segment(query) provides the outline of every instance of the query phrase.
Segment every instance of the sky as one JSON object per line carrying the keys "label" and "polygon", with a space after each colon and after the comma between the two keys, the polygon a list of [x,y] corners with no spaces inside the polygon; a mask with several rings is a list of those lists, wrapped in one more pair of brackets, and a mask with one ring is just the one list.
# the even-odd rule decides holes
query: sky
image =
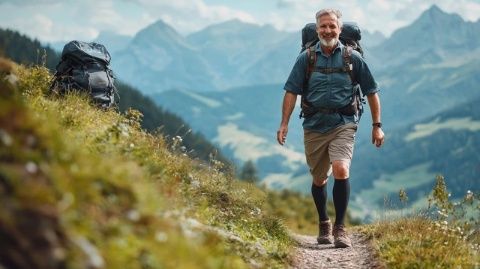
{"label": "sky", "polygon": [[395,30],[411,23],[434,3],[447,13],[458,13],[465,21],[477,21],[480,16],[480,0],[399,0],[395,1],[377,0],[360,0],[338,1],[313,0],[174,0],[0,0],[0,28],[7,28],[15,30],[44,42],[68,41],[74,39],[88,41],[94,40],[102,30],[120,34],[133,36],[136,32],[160,19],[170,25],[181,34],[185,35],[202,29],[209,25],[233,19],[260,25],[270,24],[279,30],[290,31],[298,31],[307,23],[315,21],[314,16],[319,9],[330,7],[338,9],[342,12],[344,21],[356,21],[365,31],[379,31],[388,37]]}

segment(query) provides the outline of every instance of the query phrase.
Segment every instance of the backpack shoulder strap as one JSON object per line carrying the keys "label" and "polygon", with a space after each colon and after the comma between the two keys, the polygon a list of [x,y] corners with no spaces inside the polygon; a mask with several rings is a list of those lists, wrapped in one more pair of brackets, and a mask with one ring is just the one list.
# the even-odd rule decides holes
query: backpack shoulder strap
{"label": "backpack shoulder strap", "polygon": [[315,64],[317,59],[317,56],[315,50],[315,46],[312,46],[307,49],[307,60],[308,60],[306,72],[306,83],[308,83],[309,78],[310,80],[311,75],[315,68]]}
{"label": "backpack shoulder strap", "polygon": [[344,47],[343,54],[344,64],[344,68],[348,73],[351,79],[352,83],[352,84],[356,84],[353,72],[353,65],[351,60],[351,56],[353,48],[351,46],[347,45],[345,46]]}
{"label": "backpack shoulder strap", "polygon": [[312,105],[307,101],[306,96],[306,92],[308,89],[308,82],[315,68],[317,57],[315,49],[315,46],[311,46],[307,48],[306,56],[307,54],[307,66],[305,76],[304,84],[302,88],[301,101],[301,108],[302,108],[300,113],[299,118],[305,117],[304,108]]}

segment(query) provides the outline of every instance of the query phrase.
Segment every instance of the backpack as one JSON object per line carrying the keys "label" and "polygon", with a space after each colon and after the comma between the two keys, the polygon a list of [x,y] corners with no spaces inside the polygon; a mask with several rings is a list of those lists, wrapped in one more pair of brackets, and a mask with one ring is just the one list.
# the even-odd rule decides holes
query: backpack
{"label": "backpack", "polygon": [[316,23],[308,23],[302,30],[302,47],[300,53],[307,50],[307,55],[308,63],[305,76],[305,84],[302,91],[306,91],[308,87],[308,81],[313,71],[325,73],[348,72],[352,82],[352,95],[349,104],[344,107],[335,109],[323,108],[314,107],[311,103],[306,100],[305,94],[302,94],[300,118],[307,118],[319,112],[329,114],[338,113],[349,116],[357,116],[359,120],[363,112],[363,105],[365,101],[361,93],[360,87],[353,74],[353,67],[351,63],[351,56],[352,50],[357,50],[363,57],[363,50],[360,45],[359,41],[361,38],[361,31],[357,24],[353,22],[344,22],[339,38],[340,42],[346,47],[343,51],[344,66],[341,68],[319,69],[315,68],[316,59],[315,46],[319,39],[316,30]]}
{"label": "backpack", "polygon": [[[339,38],[341,43],[346,46],[349,46],[356,50],[363,56],[363,50],[360,45],[359,41],[361,40],[361,30],[355,22],[344,22]],[[300,53],[310,47],[315,45],[319,40],[318,35],[316,31],[316,23],[307,23],[302,30],[302,45]]]}
{"label": "backpack", "polygon": [[111,57],[108,51],[102,44],[94,43],[88,43],[80,41],[71,41],[64,46],[62,54],[61,60],[56,67],[56,71],[49,91],[63,95],[71,91],[81,91],[86,92],[97,105],[103,108],[108,108],[115,104],[115,93],[118,96],[116,88],[114,84],[114,77],[113,72],[109,68]]}

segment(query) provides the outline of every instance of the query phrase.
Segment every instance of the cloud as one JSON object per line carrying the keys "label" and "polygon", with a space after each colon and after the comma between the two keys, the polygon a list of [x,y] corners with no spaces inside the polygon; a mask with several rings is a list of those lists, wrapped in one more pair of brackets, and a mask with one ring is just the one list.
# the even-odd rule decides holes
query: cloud
{"label": "cloud", "polygon": [[295,5],[293,1],[285,0],[278,0],[276,4],[277,7],[283,9],[289,9],[293,7]]}
{"label": "cloud", "polygon": [[435,4],[448,13],[458,13],[465,19],[473,21],[480,17],[480,2],[473,0],[424,0],[420,1],[416,0],[389,1],[383,0],[362,0],[340,1],[335,2],[322,0],[316,1],[308,1],[276,0],[277,9],[265,13],[260,22],[274,25],[277,29],[291,31],[297,31],[303,27],[307,22],[314,22],[314,15],[319,9],[328,7],[338,9],[342,12],[344,21],[356,21],[362,28],[371,32],[375,31],[379,31],[388,36],[395,30],[409,24],[419,16],[423,12]]}
{"label": "cloud", "polygon": [[55,3],[62,2],[58,0],[0,0],[0,4],[6,3],[11,4],[18,6],[28,6],[37,5],[35,6]]}
{"label": "cloud", "polygon": [[[90,41],[96,38],[101,31],[109,31],[127,35],[133,35],[141,29],[149,24],[154,22],[156,18],[149,17],[145,12],[134,10],[128,2],[121,2],[110,0],[98,1],[94,0],[74,1],[41,0],[37,1],[10,1],[0,0],[0,26],[17,30],[22,33],[45,42],[67,41],[73,39]],[[39,8],[39,5],[48,5],[48,8]]]}
{"label": "cloud", "polygon": [[[199,30],[209,25],[233,19],[259,24],[270,24],[279,30],[290,31],[299,31],[306,23],[313,22],[316,11],[322,8],[330,7],[342,10],[344,21],[355,21],[364,29],[372,32],[377,30],[388,36],[396,29],[408,25],[434,3],[447,13],[457,13],[467,20],[476,21],[480,15],[480,3],[476,0],[401,0],[397,1],[375,0],[328,1],[324,0],[263,0],[261,4],[253,1],[247,1],[232,5],[230,1],[224,1],[219,4],[207,4],[208,0],[175,0],[171,1],[163,0],[85,0],[81,1],[67,0],[0,0],[0,26],[14,29],[43,41],[61,41],[74,38],[85,40],[93,40],[100,31],[110,31],[125,35],[133,35],[141,29],[160,19],[172,26],[180,33],[185,35]],[[42,29],[40,25],[47,27]]]}
{"label": "cloud", "polygon": [[150,15],[163,20],[165,22],[173,27],[182,34],[188,34],[199,30],[209,25],[233,19],[238,19],[245,22],[258,23],[258,21],[250,14],[244,11],[236,10],[225,5],[208,5],[202,0],[186,0],[164,1],[134,0],[134,2],[141,6]]}

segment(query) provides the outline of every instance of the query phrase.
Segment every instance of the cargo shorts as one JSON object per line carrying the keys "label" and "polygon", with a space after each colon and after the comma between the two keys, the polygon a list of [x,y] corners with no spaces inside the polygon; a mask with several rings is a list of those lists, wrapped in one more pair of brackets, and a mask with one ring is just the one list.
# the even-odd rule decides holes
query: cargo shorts
{"label": "cargo shorts", "polygon": [[341,160],[346,161],[350,164],[353,154],[355,136],[357,129],[357,125],[353,123],[347,123],[349,124],[342,125],[326,133],[321,133],[305,129],[304,130],[304,140],[306,160],[312,175],[315,178],[325,179],[332,173],[331,166],[332,161]]}

